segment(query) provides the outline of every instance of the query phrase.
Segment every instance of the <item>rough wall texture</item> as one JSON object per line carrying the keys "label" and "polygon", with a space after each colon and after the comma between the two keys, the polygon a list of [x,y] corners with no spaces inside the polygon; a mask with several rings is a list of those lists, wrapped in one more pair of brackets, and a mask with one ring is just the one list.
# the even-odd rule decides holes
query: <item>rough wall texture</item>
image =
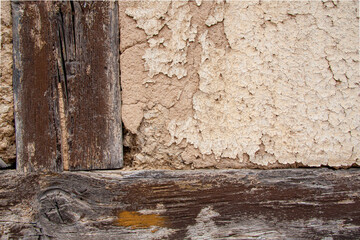
{"label": "rough wall texture", "polygon": [[0,128],[0,160],[8,164],[14,163],[15,159],[15,139],[14,128],[13,103],[12,80],[12,31],[11,10],[11,6],[10,1],[0,1],[0,11],[1,17],[0,24],[1,28],[0,33],[0,45],[1,49],[0,58]]}
{"label": "rough wall texture", "polygon": [[309,166],[321,166],[344,167],[360,165],[360,95],[359,62],[359,22],[358,1],[221,1],[197,1],[181,1],[136,1],[122,2],[120,9],[121,33],[121,77],[123,105],[122,116],[126,130],[125,144],[128,148],[126,159],[127,165],[136,168],[167,168],[176,169],[201,168]]}

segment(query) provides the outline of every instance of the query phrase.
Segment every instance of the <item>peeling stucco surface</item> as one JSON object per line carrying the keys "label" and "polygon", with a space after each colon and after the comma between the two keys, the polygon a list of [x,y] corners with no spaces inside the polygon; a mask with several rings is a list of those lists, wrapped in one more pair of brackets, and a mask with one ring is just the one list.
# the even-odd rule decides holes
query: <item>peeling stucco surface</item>
{"label": "peeling stucco surface", "polygon": [[219,168],[302,166],[318,166],[347,167],[359,164],[360,148],[359,14],[357,1],[215,1],[163,1],[151,4],[147,1],[131,1],[122,3],[120,9],[121,33],[121,79],[123,95],[123,122],[129,133],[125,136],[125,145],[130,148],[128,166],[134,168],[166,168],[177,169],[214,167]]}
{"label": "peeling stucco surface", "polygon": [[0,10],[1,18],[0,23],[1,27],[0,31],[1,37],[0,43],[1,48],[0,59],[0,129],[0,161],[3,161],[6,165],[14,163],[15,159],[15,137],[13,117],[13,102],[12,79],[12,31],[11,10],[11,6],[10,1],[1,1],[0,6]]}

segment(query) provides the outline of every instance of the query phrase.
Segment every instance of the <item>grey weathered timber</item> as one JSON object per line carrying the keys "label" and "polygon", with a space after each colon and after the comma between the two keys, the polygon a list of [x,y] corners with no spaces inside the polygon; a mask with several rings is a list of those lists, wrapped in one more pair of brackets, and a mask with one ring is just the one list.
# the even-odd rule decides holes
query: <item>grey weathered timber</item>
{"label": "grey weathered timber", "polygon": [[122,145],[119,74],[119,46],[118,3],[114,1],[99,2],[77,1],[12,1],[13,21],[14,55],[14,82],[17,160],[17,168],[24,172],[39,171],[85,170],[95,169],[110,169],[122,167]]}
{"label": "grey weathered timber", "polygon": [[321,169],[291,169],[289,170],[217,170],[187,171],[141,171],[127,172],[121,171],[67,172],[52,174],[19,174],[14,171],[0,171],[0,239],[156,239],[360,239],[360,169],[339,170]]}

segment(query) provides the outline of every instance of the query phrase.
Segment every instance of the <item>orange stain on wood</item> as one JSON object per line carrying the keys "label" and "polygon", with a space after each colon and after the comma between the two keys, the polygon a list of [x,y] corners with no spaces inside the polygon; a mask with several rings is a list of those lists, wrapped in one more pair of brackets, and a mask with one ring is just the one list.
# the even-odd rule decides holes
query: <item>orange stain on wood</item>
{"label": "orange stain on wood", "polygon": [[123,211],[119,213],[118,218],[116,224],[120,226],[129,227],[133,229],[149,228],[153,226],[162,227],[164,227],[166,222],[166,218],[162,216],[155,214],[143,214],[133,211]]}

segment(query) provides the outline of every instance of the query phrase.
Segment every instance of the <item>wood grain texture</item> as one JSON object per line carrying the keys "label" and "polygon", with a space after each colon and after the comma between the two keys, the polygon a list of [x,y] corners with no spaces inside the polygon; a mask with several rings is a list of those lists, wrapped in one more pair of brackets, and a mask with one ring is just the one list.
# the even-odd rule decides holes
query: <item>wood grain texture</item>
{"label": "wood grain texture", "polygon": [[143,171],[127,172],[119,171],[85,172],[67,172],[56,174],[39,175],[34,173],[17,175],[14,171],[1,171],[0,196],[0,239],[16,238],[29,239],[184,239],[357,239],[360,235],[360,169],[341,170],[317,169],[292,169],[290,170],[261,170]]}
{"label": "wood grain texture", "polygon": [[52,23],[51,14],[47,9],[47,4],[43,3],[17,2],[12,2],[13,26],[13,48],[14,62],[13,79],[16,133],[17,161],[17,168],[23,171],[32,171],[38,169],[57,171],[62,170],[61,148],[59,134],[60,121],[56,114],[59,112],[57,101],[59,94],[57,87],[58,82],[56,65],[57,59],[53,51],[53,42],[56,37],[54,27]]}
{"label": "wood grain texture", "polygon": [[13,2],[14,36],[14,80],[17,154],[18,169],[22,171],[53,171],[72,170],[111,169],[122,167],[122,152],[121,101],[119,81],[119,46],[118,3],[113,1],[99,2],[87,2],[67,1],[45,2]]}

